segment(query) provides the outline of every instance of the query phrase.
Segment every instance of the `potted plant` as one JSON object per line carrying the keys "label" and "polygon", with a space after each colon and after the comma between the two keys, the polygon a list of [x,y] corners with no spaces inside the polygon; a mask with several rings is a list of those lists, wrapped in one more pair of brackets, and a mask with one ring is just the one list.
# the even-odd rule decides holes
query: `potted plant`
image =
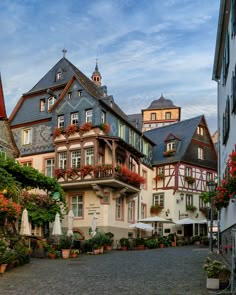
{"label": "potted plant", "polygon": [[158,239],[159,246],[160,248],[164,248],[167,244],[167,241],[165,237],[163,236],[159,236]]}
{"label": "potted plant", "polygon": [[136,238],[135,241],[136,249],[139,250],[144,250],[145,246],[145,242],[143,238]]}
{"label": "potted plant", "polygon": [[104,245],[107,251],[108,249],[108,251],[112,250],[112,247],[114,234],[110,232],[106,232],[108,233],[105,233],[106,239],[105,245]]}
{"label": "potted plant", "polygon": [[62,257],[66,259],[70,257],[70,253],[72,242],[72,238],[71,236],[67,236],[64,234],[60,239],[59,246],[62,252]]}
{"label": "potted plant", "polygon": [[203,268],[205,271],[207,275],[207,288],[210,289],[219,289],[220,287],[220,280],[222,281],[230,278],[230,272],[223,263],[217,260],[213,260],[209,257],[207,257],[206,262],[203,266]]}
{"label": "potted plant", "polygon": [[77,249],[71,249],[70,256],[72,258],[77,258],[79,254],[79,250]]}
{"label": "potted plant", "polygon": [[129,246],[129,242],[128,238],[124,238],[124,237],[120,239],[120,243],[121,249],[122,251],[126,251]]}
{"label": "potted plant", "polygon": [[185,180],[188,184],[192,184],[195,183],[195,179],[191,176],[185,176]]}
{"label": "potted plant", "polygon": [[102,123],[100,127],[102,131],[106,134],[109,134],[111,130],[111,128],[109,124],[107,123]]}
{"label": "potted plant", "polygon": [[53,259],[55,259],[57,257],[57,253],[56,249],[55,249],[50,245],[48,245],[47,250],[48,254],[48,258]]}
{"label": "potted plant", "polygon": [[176,240],[177,238],[175,233],[171,233],[168,235],[168,239],[170,242],[172,247],[176,247]]}

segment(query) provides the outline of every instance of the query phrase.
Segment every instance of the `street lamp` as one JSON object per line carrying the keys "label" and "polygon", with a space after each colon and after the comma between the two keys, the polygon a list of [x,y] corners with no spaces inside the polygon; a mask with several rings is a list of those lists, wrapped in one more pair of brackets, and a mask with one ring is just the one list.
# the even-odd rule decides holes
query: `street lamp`
{"label": "street lamp", "polygon": [[211,203],[211,207],[210,224],[210,239],[209,244],[210,252],[213,252],[213,208],[212,193],[215,192],[216,187],[216,183],[212,180],[207,182],[208,192],[209,190],[211,201],[210,199]]}

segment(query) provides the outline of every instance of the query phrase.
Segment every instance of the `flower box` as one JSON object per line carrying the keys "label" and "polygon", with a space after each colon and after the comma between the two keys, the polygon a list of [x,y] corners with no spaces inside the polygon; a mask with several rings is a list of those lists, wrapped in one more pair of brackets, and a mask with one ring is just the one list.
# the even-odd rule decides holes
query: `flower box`
{"label": "flower box", "polygon": [[191,176],[185,176],[185,180],[188,184],[192,184],[195,183],[195,179]]}
{"label": "flower box", "polygon": [[162,211],[163,207],[159,205],[152,205],[150,208],[150,213],[153,214],[157,215],[158,214]]}
{"label": "flower box", "polygon": [[189,211],[195,212],[197,209],[196,207],[192,205],[188,205],[187,207],[186,205],[186,210]]}
{"label": "flower box", "polygon": [[166,157],[172,156],[175,152],[175,150],[173,149],[171,150],[165,151],[163,152],[163,156]]}
{"label": "flower box", "polygon": [[107,123],[102,123],[100,127],[102,131],[106,134],[109,134],[111,130],[111,128],[109,124]]}

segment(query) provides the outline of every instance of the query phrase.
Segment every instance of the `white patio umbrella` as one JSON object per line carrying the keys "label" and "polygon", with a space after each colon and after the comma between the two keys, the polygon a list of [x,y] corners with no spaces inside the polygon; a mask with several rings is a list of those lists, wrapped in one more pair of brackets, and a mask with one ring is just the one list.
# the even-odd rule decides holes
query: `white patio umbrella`
{"label": "white patio umbrella", "polygon": [[67,236],[69,236],[73,235],[73,227],[74,215],[72,210],[70,210],[68,214],[68,227]]}
{"label": "white patio umbrella", "polygon": [[146,223],[151,222],[151,223],[153,222],[168,223],[174,223],[173,221],[163,218],[159,216],[151,216],[153,217],[149,217],[138,220],[141,222],[148,222]]}
{"label": "white patio umbrella", "polygon": [[60,217],[59,213],[56,213],[55,219],[53,227],[52,235],[58,236],[62,234],[60,219]]}
{"label": "white patio umbrella", "polygon": [[96,229],[97,223],[96,219],[97,221],[96,212],[94,212],[91,224],[92,233],[91,231],[92,238],[93,237],[96,235]]}
{"label": "white patio umbrella", "polygon": [[151,225],[140,222],[137,223],[129,225],[129,228],[132,228],[144,230],[150,230],[150,231],[154,229]]}
{"label": "white patio umbrella", "polygon": [[175,224],[180,225],[185,225],[198,223],[196,221],[190,218],[185,218],[183,219],[182,219],[175,221]]}
{"label": "white patio umbrella", "polygon": [[201,224],[207,224],[208,223],[207,219],[203,219],[201,220],[197,220],[196,223]]}
{"label": "white patio umbrella", "polygon": [[20,233],[20,235],[31,235],[30,228],[30,226],[28,218],[28,212],[26,208],[23,211],[21,222]]}

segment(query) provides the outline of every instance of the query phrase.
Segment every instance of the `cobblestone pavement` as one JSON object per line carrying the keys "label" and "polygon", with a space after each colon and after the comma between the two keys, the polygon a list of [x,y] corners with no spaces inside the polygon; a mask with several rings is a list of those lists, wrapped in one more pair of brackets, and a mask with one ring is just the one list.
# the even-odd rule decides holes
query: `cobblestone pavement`
{"label": "cobblestone pavement", "polygon": [[33,294],[38,295],[57,295],[62,294],[70,295],[74,294],[79,295],[114,295],[118,294],[137,295],[203,295],[208,294],[206,287],[206,279],[202,266],[208,254],[208,249],[186,246],[182,247],[138,251],[118,251],[114,250],[103,255],[82,255],[77,258],[71,259],[58,259],[54,260],[44,259],[32,259],[29,264],[15,268],[1,275],[0,280],[0,295],[29,295]]}

